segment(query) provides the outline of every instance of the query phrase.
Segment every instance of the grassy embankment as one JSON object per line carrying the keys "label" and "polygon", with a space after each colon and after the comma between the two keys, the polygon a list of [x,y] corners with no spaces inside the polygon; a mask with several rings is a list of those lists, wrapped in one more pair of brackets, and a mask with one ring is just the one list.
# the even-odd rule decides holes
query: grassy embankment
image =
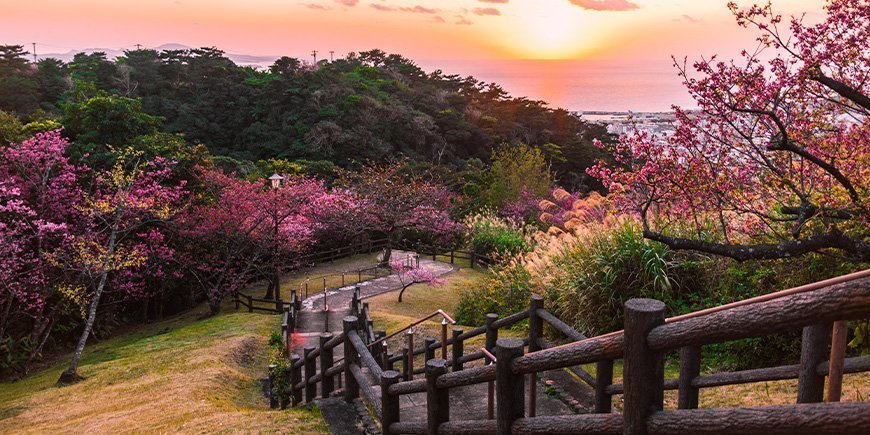
{"label": "grassy embankment", "polygon": [[66,357],[50,368],[19,381],[0,385],[0,433],[89,433],[176,432],[188,433],[239,432],[326,433],[326,428],[318,410],[269,411],[267,400],[261,393],[258,378],[264,375],[267,362],[267,337],[279,324],[279,316],[230,312],[202,320],[198,317],[208,310],[204,307],[168,320],[144,326],[99,343],[92,343],[85,351],[80,371],[87,379],[74,385],[58,387],[54,384],[66,366]]}

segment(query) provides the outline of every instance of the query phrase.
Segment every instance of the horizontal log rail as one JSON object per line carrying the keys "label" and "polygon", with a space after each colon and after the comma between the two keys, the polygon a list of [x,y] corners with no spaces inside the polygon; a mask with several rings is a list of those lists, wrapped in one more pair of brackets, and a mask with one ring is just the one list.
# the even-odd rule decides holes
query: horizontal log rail
{"label": "horizontal log rail", "polygon": [[[363,398],[388,433],[510,433],[547,434],[574,433],[647,433],[651,434],[692,433],[862,433],[870,422],[870,403],[820,403],[826,376],[839,383],[830,369],[834,364],[824,358],[829,336],[821,333],[835,320],[870,318],[870,270],[859,273],[665,320],[663,303],[647,299],[633,299],[626,303],[626,330],[588,338],[543,308],[543,299],[533,296],[529,309],[501,318],[488,314],[486,325],[466,331],[454,327],[452,337],[446,337],[446,320],[440,341],[428,337],[423,345],[414,346],[411,339],[401,355],[391,355],[383,344],[385,340],[404,332],[405,328],[393,334],[373,331],[367,307],[361,306],[355,295],[351,317],[344,318],[345,333],[334,337],[321,337],[321,350],[306,349],[307,360],[323,356],[328,345],[345,344],[345,359],[293,383],[292,390],[299,391],[343,373],[347,383],[343,391],[346,399]],[[800,329],[804,330],[801,364],[704,375],[700,374],[700,345]],[[535,416],[534,381],[537,372],[565,368],[595,389],[597,413],[565,416]],[[798,379],[798,404],[720,409],[696,409],[698,389],[783,379]],[[450,389],[495,381],[495,393],[500,399],[492,420],[451,421],[445,406]],[[398,400],[403,395],[423,393],[427,395],[428,418],[426,422],[400,422]],[[664,379],[662,368],[663,352],[680,349],[680,378]],[[845,373],[870,372],[870,355],[843,359],[836,370]],[[529,337],[498,339],[498,330],[515,324],[528,318]],[[679,390],[679,410],[647,412],[662,407],[662,391]],[[573,342],[553,347],[541,336],[544,323]],[[485,334],[487,343],[477,352],[464,353],[464,341]],[[624,359],[623,384],[613,384],[613,360]],[[610,413],[611,396],[623,393],[624,413]],[[413,368],[414,355],[426,354],[425,368]],[[586,372],[580,365],[597,362],[596,377]],[[462,364],[480,359],[489,364],[465,368]],[[391,366],[401,360],[406,381]],[[306,358],[295,357],[293,366],[305,366]],[[439,310],[409,328],[439,315]],[[434,357],[438,348],[443,350],[442,360]],[[451,346],[452,354],[447,360],[447,346]],[[412,380],[413,373],[426,375]],[[528,402],[524,385],[528,385]]]}

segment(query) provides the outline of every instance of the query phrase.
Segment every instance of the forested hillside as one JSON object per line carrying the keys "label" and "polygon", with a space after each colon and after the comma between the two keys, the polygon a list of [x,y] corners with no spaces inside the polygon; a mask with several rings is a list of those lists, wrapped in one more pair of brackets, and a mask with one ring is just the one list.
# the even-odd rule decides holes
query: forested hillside
{"label": "forested hillside", "polygon": [[329,161],[343,167],[369,159],[376,160],[404,155],[415,161],[464,168],[470,159],[489,160],[494,146],[522,143],[541,149],[562,185],[578,189],[591,181],[584,171],[603,155],[592,143],[593,139],[608,137],[602,126],[586,124],[565,110],[548,108],[544,102],[510,97],[499,85],[435,71],[429,74],[404,57],[375,50],[316,65],[304,64],[295,58],[281,57],[266,71],[236,65],[218,49],[168,50],[132,50],[111,61],[103,53],[79,54],[68,64],[49,58],[33,64],[20,46],[0,46],[0,110],[16,114],[24,123],[55,119],[65,126],[65,135],[81,146],[122,145],[132,137],[154,131],[183,134],[187,144],[203,144],[225,164],[247,171],[253,162],[276,158],[302,162]]}

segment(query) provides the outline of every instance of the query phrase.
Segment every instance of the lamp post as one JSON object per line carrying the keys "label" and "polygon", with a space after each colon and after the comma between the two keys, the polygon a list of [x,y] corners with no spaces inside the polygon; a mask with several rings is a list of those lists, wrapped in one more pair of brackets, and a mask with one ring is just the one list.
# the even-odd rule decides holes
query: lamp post
{"label": "lamp post", "polygon": [[274,273],[273,280],[275,292],[275,297],[276,303],[281,300],[280,289],[280,277],[277,265],[277,244],[279,228],[277,205],[277,191],[281,186],[284,177],[275,172],[273,175],[268,178],[271,184],[271,188],[275,191],[275,201],[273,205],[274,238],[276,245],[272,247],[275,252],[273,252],[273,271]]}

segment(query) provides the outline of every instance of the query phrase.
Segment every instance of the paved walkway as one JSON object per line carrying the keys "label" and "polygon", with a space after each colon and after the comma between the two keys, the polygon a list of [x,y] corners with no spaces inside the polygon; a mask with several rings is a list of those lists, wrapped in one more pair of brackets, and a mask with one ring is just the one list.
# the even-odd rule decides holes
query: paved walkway
{"label": "paved walkway", "polygon": [[[339,333],[342,329],[342,320],[349,312],[354,287],[360,286],[362,299],[400,289],[402,285],[397,275],[391,275],[385,277],[313,295],[302,302],[302,310],[298,322],[298,329],[301,336],[305,338],[306,345],[317,345],[321,332]],[[450,400],[451,419],[462,420],[487,419],[487,395],[488,385],[484,383],[452,389]],[[341,433],[357,430],[361,433],[371,432],[371,424],[364,424],[358,421],[355,425],[351,423],[352,415],[349,407],[340,406],[334,399],[324,402],[324,417],[330,427],[330,432]],[[425,392],[402,396],[400,400],[401,421],[425,421],[427,417],[426,400]],[[539,384],[537,391],[537,403],[538,415],[557,415],[574,414],[574,410],[558,398],[547,395],[543,384]],[[455,270],[453,265],[420,257],[420,266],[428,269],[437,277]],[[412,253],[404,251],[393,251],[394,258],[401,258]],[[334,349],[334,355],[342,355],[344,349],[340,346]],[[376,390],[379,390],[379,380],[372,380]],[[324,311],[324,296],[329,310]],[[298,351],[301,355],[301,346]]]}

